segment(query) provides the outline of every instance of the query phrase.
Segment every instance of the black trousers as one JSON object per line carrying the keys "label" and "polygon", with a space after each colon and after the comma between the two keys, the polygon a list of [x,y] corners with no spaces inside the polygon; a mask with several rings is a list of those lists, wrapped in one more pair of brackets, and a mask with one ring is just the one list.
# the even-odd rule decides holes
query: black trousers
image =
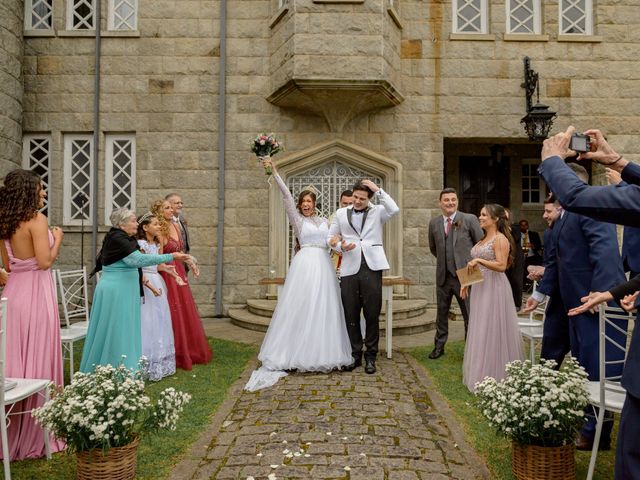
{"label": "black trousers", "polygon": [[[342,277],[340,282],[342,303],[345,316],[346,325],[352,349],[352,355],[356,360],[362,357],[363,343],[366,348],[364,355],[366,360],[375,360],[378,352],[379,332],[379,318],[382,302],[382,271],[371,270],[362,256],[361,266],[356,274]],[[363,340],[360,324],[360,313],[362,309],[366,323],[365,337]]]}
{"label": "black trousers", "polygon": [[620,418],[616,451],[615,470],[615,480],[628,480],[640,478],[640,442],[638,442],[638,432],[640,432],[640,399],[635,397],[627,392],[625,401]]}
{"label": "black trousers", "polygon": [[437,306],[436,331],[434,341],[435,346],[441,348],[446,344],[448,337],[448,317],[453,297],[456,298],[463,316],[465,331],[465,340],[469,319],[469,300],[463,300],[460,296],[460,291],[461,287],[458,278],[447,272],[444,284],[436,286],[436,292]]}

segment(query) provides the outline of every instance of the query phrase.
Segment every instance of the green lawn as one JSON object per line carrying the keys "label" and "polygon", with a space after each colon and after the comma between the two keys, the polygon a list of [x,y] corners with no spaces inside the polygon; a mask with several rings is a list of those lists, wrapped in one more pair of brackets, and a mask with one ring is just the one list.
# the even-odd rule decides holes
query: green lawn
{"label": "green lawn", "polygon": [[[466,439],[477,452],[483,456],[495,479],[500,480],[510,480],[515,478],[511,472],[511,443],[504,438],[496,435],[475,405],[475,398],[462,382],[462,365],[464,346],[462,341],[447,343],[446,354],[438,360],[429,360],[427,356],[432,347],[422,347],[411,350],[410,353],[426,368],[434,382],[438,391],[445,399],[455,413],[457,421],[465,432]],[[615,456],[615,440],[611,451],[599,452],[594,479],[602,480],[613,479],[613,471]],[[577,452],[576,458],[577,464],[577,478],[586,478],[590,456],[590,452]],[[613,439],[617,434],[617,416],[614,428]]]}
{"label": "green lawn", "polygon": [[[147,387],[147,392],[153,397],[166,388],[171,387],[190,393],[193,398],[184,411],[175,431],[162,431],[157,435],[144,437],[141,442],[138,454],[138,479],[151,480],[166,478],[174,465],[178,462],[198,436],[208,425],[208,421],[224,399],[229,388],[238,378],[249,360],[257,352],[255,347],[227,341],[209,338],[214,354],[214,360],[208,365],[197,365],[190,371],[179,370],[176,374],[159,382],[150,382]],[[55,454],[50,462],[44,459],[20,461],[11,463],[11,471],[13,480],[67,480],[75,478],[75,455]]]}

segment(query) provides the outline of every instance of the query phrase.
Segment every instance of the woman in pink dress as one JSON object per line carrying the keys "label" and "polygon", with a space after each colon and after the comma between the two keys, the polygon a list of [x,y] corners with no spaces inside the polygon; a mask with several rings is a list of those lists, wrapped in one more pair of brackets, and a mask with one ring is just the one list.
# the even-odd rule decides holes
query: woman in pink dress
{"label": "woman in pink dress", "polygon": [[[160,273],[166,284],[174,336],[176,367],[188,370],[192,370],[192,364],[207,364],[211,359],[213,355],[206,338],[200,317],[187,280],[184,264],[178,261],[168,262],[168,265],[175,265],[175,270],[182,281],[178,283],[175,277],[163,271]],[[174,212],[170,202],[158,200],[152,206],[151,211],[160,223],[160,237],[161,253],[170,253],[183,251],[182,239],[178,228],[172,221]],[[192,262],[188,265],[197,278],[198,270],[196,263]]]}
{"label": "woman in pink dress", "polygon": [[[58,306],[51,268],[58,254],[63,236],[62,230],[56,227],[49,231],[47,218],[37,210],[44,206],[45,190],[38,176],[34,172],[23,170],[14,170],[4,178],[4,187],[0,188],[0,243],[1,261],[10,274],[2,295],[8,299],[7,311],[6,372],[7,377],[48,379],[61,386],[63,382],[63,373]],[[43,430],[28,413],[20,415],[12,416],[8,431],[10,457],[12,461],[27,458],[37,458],[44,455]],[[15,412],[28,412],[44,403],[40,396],[32,396],[14,407]],[[61,450],[64,446],[63,442],[51,441],[52,453]]]}
{"label": "woman in pink dress", "polygon": [[[515,247],[505,209],[498,204],[488,204],[482,208],[479,218],[480,225],[486,234],[471,250],[472,260],[468,263],[468,267],[479,266],[484,279],[481,283],[475,284],[470,289],[470,305],[469,326],[463,361],[463,382],[471,392],[475,392],[475,384],[488,376],[501,380],[506,376],[505,365],[509,362],[523,359],[522,341],[519,330],[515,305],[509,282],[504,272],[513,263]],[[461,298],[466,298],[469,294],[468,286],[461,289]]]}

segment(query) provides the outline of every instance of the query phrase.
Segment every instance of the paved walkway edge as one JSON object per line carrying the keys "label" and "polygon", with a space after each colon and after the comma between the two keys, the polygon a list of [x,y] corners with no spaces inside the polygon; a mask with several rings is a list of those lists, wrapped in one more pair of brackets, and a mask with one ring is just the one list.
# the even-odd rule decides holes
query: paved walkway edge
{"label": "paved walkway edge", "polygon": [[185,480],[193,478],[197,470],[198,465],[207,454],[207,450],[212,441],[221,429],[222,424],[225,418],[230,414],[251,374],[258,366],[258,361],[255,356],[248,364],[236,382],[230,388],[227,392],[225,400],[221,403],[205,429],[196,441],[189,449],[182,459],[173,469],[167,480]]}
{"label": "paved walkway edge", "polygon": [[468,443],[462,430],[456,422],[458,417],[455,413],[449,406],[445,399],[439,394],[433,381],[424,367],[408,352],[404,352],[405,356],[417,375],[419,379],[428,392],[429,397],[432,402],[435,409],[446,421],[447,426],[462,455],[467,459],[469,468],[473,468],[478,477],[489,480],[493,478],[484,460]]}

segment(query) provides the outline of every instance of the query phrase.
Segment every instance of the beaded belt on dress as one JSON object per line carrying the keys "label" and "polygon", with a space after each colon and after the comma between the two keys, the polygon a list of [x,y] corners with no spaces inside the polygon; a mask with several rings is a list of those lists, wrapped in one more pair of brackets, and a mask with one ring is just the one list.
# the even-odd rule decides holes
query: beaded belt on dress
{"label": "beaded belt on dress", "polygon": [[301,248],[311,247],[320,248],[327,248],[329,247],[325,244],[305,244],[301,245]]}

